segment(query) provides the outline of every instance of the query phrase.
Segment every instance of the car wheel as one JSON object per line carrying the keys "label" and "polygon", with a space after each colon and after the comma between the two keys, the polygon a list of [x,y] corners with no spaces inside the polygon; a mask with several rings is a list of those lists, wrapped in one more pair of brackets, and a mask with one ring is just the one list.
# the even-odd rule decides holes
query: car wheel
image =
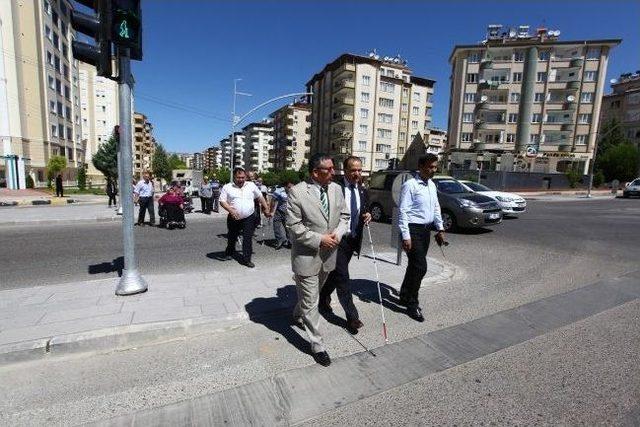
{"label": "car wheel", "polygon": [[384,217],[384,213],[382,207],[378,204],[376,203],[371,206],[370,211],[372,218],[373,221],[379,222],[383,221]]}
{"label": "car wheel", "polygon": [[442,211],[442,217],[444,230],[448,232],[448,231],[455,230],[456,226],[456,221],[455,217],[451,212],[447,211]]}

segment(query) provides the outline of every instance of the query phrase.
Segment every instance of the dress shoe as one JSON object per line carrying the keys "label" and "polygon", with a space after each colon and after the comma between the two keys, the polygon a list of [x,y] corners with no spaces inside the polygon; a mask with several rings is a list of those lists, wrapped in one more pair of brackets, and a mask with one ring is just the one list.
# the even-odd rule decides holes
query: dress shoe
{"label": "dress shoe", "polygon": [[255,264],[250,261],[246,260],[242,262],[242,266],[243,265],[249,268],[255,268]]}
{"label": "dress shoe", "polygon": [[331,360],[327,352],[323,352],[313,353],[313,357],[316,362],[321,365],[326,367],[330,365],[331,364]]}
{"label": "dress shoe", "polygon": [[274,247],[275,250],[280,250],[284,245],[284,243],[282,242],[278,242]]}
{"label": "dress shoe", "polygon": [[413,319],[419,322],[424,322],[424,318],[422,314],[421,308],[416,306],[417,307],[411,307],[407,309],[407,314]]}
{"label": "dress shoe", "polygon": [[304,323],[302,319],[300,318],[294,318],[296,317],[292,318],[292,324],[297,327],[303,330],[304,330]]}
{"label": "dress shoe", "polygon": [[359,330],[362,326],[363,328],[363,323],[358,319],[352,319],[347,321],[347,329],[350,334],[355,335],[358,333],[358,328]]}

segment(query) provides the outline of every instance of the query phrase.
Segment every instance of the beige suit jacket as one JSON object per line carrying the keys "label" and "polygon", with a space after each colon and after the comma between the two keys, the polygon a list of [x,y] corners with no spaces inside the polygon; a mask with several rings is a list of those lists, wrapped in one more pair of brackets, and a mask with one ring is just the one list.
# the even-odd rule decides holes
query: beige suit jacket
{"label": "beige suit jacket", "polygon": [[301,276],[311,276],[319,274],[321,268],[327,272],[331,271],[335,268],[337,247],[333,249],[320,248],[321,236],[335,231],[339,241],[349,230],[349,222],[350,218],[349,209],[345,202],[343,194],[339,185],[333,182],[328,185],[329,217],[324,215],[317,191],[312,182],[301,182],[293,187],[289,193],[287,211],[286,225],[289,232],[292,245],[291,255],[293,272]]}

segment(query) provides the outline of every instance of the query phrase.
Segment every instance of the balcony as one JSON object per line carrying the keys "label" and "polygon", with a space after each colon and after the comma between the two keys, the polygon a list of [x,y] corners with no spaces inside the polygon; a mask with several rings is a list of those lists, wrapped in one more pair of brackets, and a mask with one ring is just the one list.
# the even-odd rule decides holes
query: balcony
{"label": "balcony", "polygon": [[494,68],[493,67],[493,61],[489,58],[485,58],[481,60],[479,67],[480,70],[485,70]]}
{"label": "balcony", "polygon": [[339,104],[353,106],[355,101],[353,97],[335,97],[333,103],[335,104]]}
{"label": "balcony", "polygon": [[338,129],[334,129],[331,133],[331,134],[333,138],[342,139],[348,139],[352,137],[352,132],[346,130]]}
{"label": "balcony", "polygon": [[482,151],[486,150],[487,144],[484,142],[478,141],[474,141],[472,144],[472,149],[476,151]]}
{"label": "balcony", "polygon": [[568,89],[577,90],[580,88],[580,81],[570,81],[568,82],[567,83],[567,87]]}
{"label": "balcony", "polygon": [[353,122],[354,118],[352,114],[340,113],[334,113],[333,116],[332,123],[336,123],[345,121],[352,122]]}
{"label": "balcony", "polygon": [[336,81],[334,84],[334,89],[335,93],[337,93],[344,89],[355,89],[355,83],[353,80],[349,79],[344,79],[342,80]]}
{"label": "balcony", "polygon": [[573,68],[578,68],[582,67],[584,63],[584,59],[580,58],[575,58],[570,60],[570,64],[569,66]]}
{"label": "balcony", "polygon": [[351,72],[355,73],[356,69],[355,64],[346,63],[342,65],[334,72],[334,76],[336,77],[345,72]]}
{"label": "balcony", "polygon": [[499,81],[493,80],[481,79],[479,82],[478,89],[480,90],[495,89],[499,87],[500,83]]}

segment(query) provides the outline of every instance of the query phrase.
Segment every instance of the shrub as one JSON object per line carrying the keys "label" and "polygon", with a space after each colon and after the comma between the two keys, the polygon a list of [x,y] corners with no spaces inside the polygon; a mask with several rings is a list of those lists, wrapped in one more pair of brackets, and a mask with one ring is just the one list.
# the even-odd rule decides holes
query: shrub
{"label": "shrub", "polygon": [[34,181],[31,175],[27,175],[26,178],[26,187],[29,188],[34,188],[35,186]]}
{"label": "shrub", "polygon": [[569,183],[570,188],[575,188],[582,178],[582,174],[578,171],[572,168],[572,169],[567,170],[565,174]]}

